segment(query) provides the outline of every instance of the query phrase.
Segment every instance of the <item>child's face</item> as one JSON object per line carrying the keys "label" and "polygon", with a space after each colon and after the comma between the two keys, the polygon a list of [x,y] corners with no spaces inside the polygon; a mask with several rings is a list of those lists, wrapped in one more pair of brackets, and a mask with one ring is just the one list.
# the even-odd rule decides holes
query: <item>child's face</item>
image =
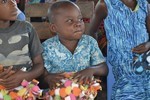
{"label": "child's face", "polygon": [[59,9],[58,12],[59,14],[55,16],[55,21],[54,23],[55,29],[61,39],[70,40],[76,40],[80,39],[85,30],[85,28],[81,13],[79,9],[73,6],[68,6],[70,7],[66,7],[65,9]]}
{"label": "child's face", "polygon": [[2,21],[15,20],[17,17],[17,5],[15,0],[0,0],[0,21]]}

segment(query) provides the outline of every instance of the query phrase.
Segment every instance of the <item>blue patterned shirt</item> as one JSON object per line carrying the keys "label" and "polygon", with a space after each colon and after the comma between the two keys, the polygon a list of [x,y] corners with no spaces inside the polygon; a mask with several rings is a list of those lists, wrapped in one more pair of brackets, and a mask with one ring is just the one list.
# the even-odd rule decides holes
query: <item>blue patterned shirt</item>
{"label": "blue patterned shirt", "polygon": [[93,38],[89,36],[85,35],[83,35],[81,39],[80,39],[76,48],[73,55],[61,42],[60,43],[58,36],[53,37],[47,40],[42,44],[44,49],[43,55],[44,61],[44,66],[46,67],[47,71],[51,73],[68,72],[76,72],[84,69],[91,66],[101,64],[99,63],[105,62],[105,58],[103,56],[98,46],[97,41]]}

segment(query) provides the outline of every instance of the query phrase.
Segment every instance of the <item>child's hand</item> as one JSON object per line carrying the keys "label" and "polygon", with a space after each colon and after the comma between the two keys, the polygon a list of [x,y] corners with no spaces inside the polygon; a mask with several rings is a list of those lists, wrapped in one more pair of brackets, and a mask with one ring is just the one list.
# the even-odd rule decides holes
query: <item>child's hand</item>
{"label": "child's hand", "polygon": [[65,78],[63,74],[64,73],[49,73],[45,78],[44,80],[48,83],[50,89],[54,89],[56,87],[56,83],[60,83],[61,79],[64,79]]}
{"label": "child's hand", "polygon": [[24,78],[24,73],[23,75],[24,72],[20,70],[14,73],[10,76],[7,78],[0,81],[1,84],[6,87],[7,91],[8,90],[18,87],[21,83]]}
{"label": "child's hand", "polygon": [[0,75],[0,79],[5,79],[9,77],[10,76],[16,72],[12,70],[13,66],[9,66],[11,67],[8,67],[8,69],[3,69],[5,70],[1,71]]}
{"label": "child's hand", "polygon": [[80,82],[84,84],[88,83],[88,82],[92,81],[93,75],[93,70],[91,68],[87,68],[85,69],[80,71],[76,73],[75,74],[73,78],[78,80],[78,82]]}
{"label": "child's hand", "polygon": [[137,53],[141,54],[139,53],[143,53],[149,50],[150,48],[150,42],[147,42],[143,43],[139,45],[132,49],[133,52]]}

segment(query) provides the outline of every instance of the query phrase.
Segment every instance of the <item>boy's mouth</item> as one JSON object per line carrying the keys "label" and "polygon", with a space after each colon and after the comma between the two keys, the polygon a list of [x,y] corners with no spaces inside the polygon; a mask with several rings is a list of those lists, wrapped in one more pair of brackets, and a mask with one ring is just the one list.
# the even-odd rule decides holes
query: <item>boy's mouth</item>
{"label": "boy's mouth", "polygon": [[78,30],[73,33],[81,33],[82,31],[83,30]]}

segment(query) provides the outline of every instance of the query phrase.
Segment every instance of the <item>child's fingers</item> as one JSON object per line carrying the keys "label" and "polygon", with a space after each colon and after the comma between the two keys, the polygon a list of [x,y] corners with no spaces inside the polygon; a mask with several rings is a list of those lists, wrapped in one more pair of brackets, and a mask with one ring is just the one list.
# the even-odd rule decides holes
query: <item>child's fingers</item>
{"label": "child's fingers", "polygon": [[18,86],[18,84],[14,83],[9,84],[5,85],[6,89],[9,90],[10,90]]}
{"label": "child's fingers", "polygon": [[12,70],[8,73],[8,74],[3,77],[3,79],[5,79],[9,77],[10,76],[16,72]]}
{"label": "child's fingers", "polygon": [[4,72],[8,73],[12,70],[13,66],[9,66],[11,67],[8,67],[8,69],[4,69]]}
{"label": "child's fingers", "polygon": [[4,69],[3,65],[0,64],[0,73],[4,71]]}
{"label": "child's fingers", "polygon": [[88,83],[90,78],[86,77],[83,79],[83,83],[86,84]]}
{"label": "child's fingers", "polygon": [[8,73],[12,70],[13,66],[11,66],[7,69],[3,69],[5,70],[0,74],[0,78],[2,78],[2,79],[6,77],[7,77]]}
{"label": "child's fingers", "polygon": [[2,82],[5,83],[5,85],[8,85],[13,83],[14,81],[15,83],[14,78],[10,77],[6,79],[3,79]]}
{"label": "child's fingers", "polygon": [[55,77],[55,79],[61,81],[59,80],[66,78],[63,76],[59,75]]}
{"label": "child's fingers", "polygon": [[57,77],[66,77],[62,74],[58,74]]}
{"label": "child's fingers", "polygon": [[52,90],[56,88],[56,82],[50,82],[49,84],[49,88]]}
{"label": "child's fingers", "polygon": [[82,75],[78,72],[74,74],[73,77],[75,79],[77,79]]}
{"label": "child's fingers", "polygon": [[86,81],[84,76],[80,76],[79,78],[78,76],[78,82],[80,82],[84,83]]}
{"label": "child's fingers", "polygon": [[75,75],[74,74],[73,79],[77,79],[81,76],[79,75]]}

